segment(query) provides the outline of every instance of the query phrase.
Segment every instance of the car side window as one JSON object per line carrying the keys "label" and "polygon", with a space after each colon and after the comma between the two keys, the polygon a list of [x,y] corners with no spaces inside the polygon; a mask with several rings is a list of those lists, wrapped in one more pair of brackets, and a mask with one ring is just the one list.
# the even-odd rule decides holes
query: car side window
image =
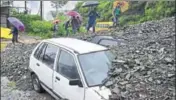
{"label": "car side window", "polygon": [[46,48],[45,53],[43,57],[43,61],[42,59],[43,63],[44,63],[49,67],[53,69],[54,65],[54,63],[58,49],[60,49],[56,46],[51,44],[48,44]]}
{"label": "car side window", "polygon": [[61,51],[60,54],[59,60],[57,64],[57,68],[56,71],[65,77],[69,79],[79,79],[79,76],[76,64],[72,55],[65,51]]}
{"label": "car side window", "polygon": [[43,47],[44,43],[41,43],[36,50],[34,54],[34,57],[37,58],[38,58],[40,52],[42,47]]}
{"label": "car side window", "polygon": [[37,49],[35,53],[34,52],[34,57],[38,59],[39,60],[43,60],[43,56],[45,51],[46,45],[45,43],[42,43]]}

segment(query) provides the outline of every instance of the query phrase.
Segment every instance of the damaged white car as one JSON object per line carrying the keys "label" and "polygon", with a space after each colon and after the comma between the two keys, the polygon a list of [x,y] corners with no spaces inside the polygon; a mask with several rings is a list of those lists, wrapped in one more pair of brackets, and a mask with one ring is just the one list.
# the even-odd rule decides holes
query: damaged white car
{"label": "damaged white car", "polygon": [[76,39],[70,38],[54,38],[56,39],[52,39],[44,40],[40,43],[38,45],[34,50],[31,55],[29,68],[31,73],[32,82],[34,90],[41,93],[45,90],[58,100],[58,99],[75,100],[108,100],[109,96],[111,94],[110,90],[104,87],[105,86],[99,87],[102,85],[102,81],[108,76],[108,71],[111,66],[111,61],[113,57],[112,53],[105,47],[99,45],[84,41]]}

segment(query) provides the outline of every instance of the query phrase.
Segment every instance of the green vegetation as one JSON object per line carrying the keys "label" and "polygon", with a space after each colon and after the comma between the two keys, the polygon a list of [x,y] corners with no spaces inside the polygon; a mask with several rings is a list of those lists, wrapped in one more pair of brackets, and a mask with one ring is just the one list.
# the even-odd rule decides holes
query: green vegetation
{"label": "green vegetation", "polygon": [[[133,1],[129,2],[129,8],[127,12],[122,13],[119,19],[120,23],[121,26],[126,25],[136,24],[141,23],[147,21],[154,20],[158,20],[167,17],[174,16],[175,12],[175,1],[165,1],[161,0],[159,1],[154,1],[150,2],[144,1]],[[100,13],[101,17],[102,18],[98,18],[97,21],[112,21],[112,8],[113,2],[111,1],[100,1],[100,3],[97,7],[97,11]],[[81,7],[81,6],[83,2],[79,2],[81,3],[78,3],[75,10],[77,10],[84,18],[84,26],[87,22],[87,14],[89,9]]]}
{"label": "green vegetation", "polygon": [[38,21],[33,21],[29,24],[31,25],[30,34],[38,35],[38,36],[46,38],[48,37],[49,39],[52,35],[51,28],[52,28],[52,24],[51,23],[47,21],[43,21],[37,20]]}
{"label": "green vegetation", "polygon": [[3,51],[3,50],[7,45],[7,43],[2,43],[1,41],[0,48],[1,46],[1,51]]}
{"label": "green vegetation", "polygon": [[[173,1],[165,1],[159,0],[161,1],[154,1],[150,2],[144,1],[130,1],[129,4],[129,9],[120,15],[119,21],[121,26],[135,24],[141,23],[147,21],[154,20],[158,20],[167,17],[174,16],[175,12],[175,2]],[[53,25],[53,22],[51,21],[47,21],[41,20],[39,15],[32,15],[20,13],[18,13],[13,9],[12,8],[11,16],[17,17],[18,18],[24,23],[26,28],[26,32],[31,35],[35,35],[39,36],[43,38],[48,38],[52,37],[53,30],[52,32]],[[97,19],[98,22],[103,21],[112,21],[112,10],[113,2],[112,0],[110,1],[98,1],[101,3],[97,6],[97,10],[101,17]],[[79,2],[76,6],[75,10],[79,12],[82,15],[83,19],[83,23],[81,28],[80,29],[80,33],[82,33],[86,32],[85,27],[86,24],[88,19],[87,16],[89,10],[90,9],[86,7],[86,8],[81,7],[83,3],[84,2]],[[66,32],[63,24],[64,24],[67,19],[69,18],[62,13],[58,13],[56,19],[62,20],[61,21],[59,24],[59,31],[57,35],[60,36],[65,36],[66,34]],[[70,26],[69,29],[69,33],[72,33],[71,28]]]}
{"label": "green vegetation", "polygon": [[35,35],[39,36],[43,38],[47,38],[51,37],[51,33],[52,23],[47,21],[41,21],[41,19],[39,15],[32,15],[20,13],[13,13],[13,14],[12,16],[17,18],[21,20],[24,24],[26,29],[25,31],[30,35]]}
{"label": "green vegetation", "polygon": [[[53,30],[53,23],[54,22],[50,21],[41,20],[39,15],[32,15],[20,13],[13,13],[13,15],[12,16],[20,19],[24,24],[26,28],[26,32],[30,35],[35,36],[40,36],[42,38],[51,38],[53,33],[52,28]],[[67,19],[68,21],[68,17],[63,14],[64,13],[59,13],[56,19],[58,19],[62,21],[59,24],[59,30],[57,34],[59,36],[64,36],[66,35],[66,31],[65,31],[64,27],[63,23],[64,24]],[[70,26],[69,31],[70,35],[72,33],[71,29],[72,30]],[[86,31],[82,28],[80,29],[81,31],[79,32],[84,32]]]}
{"label": "green vegetation", "polygon": [[12,81],[11,81],[9,82],[8,82],[7,86],[12,88],[13,89],[17,88],[16,87],[16,82]]}

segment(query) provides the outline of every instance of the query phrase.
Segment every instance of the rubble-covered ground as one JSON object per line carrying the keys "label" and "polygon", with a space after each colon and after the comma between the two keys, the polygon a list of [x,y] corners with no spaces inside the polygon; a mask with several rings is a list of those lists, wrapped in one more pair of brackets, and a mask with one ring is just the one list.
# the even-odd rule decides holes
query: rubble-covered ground
{"label": "rubble-covered ground", "polygon": [[118,46],[113,48],[117,56],[116,60],[114,60],[113,65],[109,72],[109,77],[104,84],[111,89],[112,95],[110,100],[175,100],[175,18],[168,18],[168,19],[164,19],[160,21],[151,22],[147,22],[142,24],[133,26],[123,29],[122,33],[124,33],[119,37],[123,37],[129,40],[129,45],[125,46]]}
{"label": "rubble-covered ground", "polygon": [[16,84],[19,89],[26,90],[30,90],[32,89],[30,77],[28,72],[29,62],[29,58],[32,51],[36,45],[37,44],[18,44],[12,45],[14,44],[8,44],[6,48],[1,54],[1,76],[5,76],[8,77],[9,80],[12,81],[16,82]]}
{"label": "rubble-covered ground", "polygon": [[49,94],[45,93],[41,94],[37,93],[34,91],[26,91],[18,90],[15,84],[15,82],[11,81],[8,80],[7,77],[1,77],[1,100],[54,100]]}
{"label": "rubble-covered ground", "polygon": [[[105,32],[101,32],[100,34],[106,34],[120,37],[124,38],[128,40],[128,45],[113,47],[112,50],[117,56],[113,63],[113,67],[109,70],[109,77],[105,82],[106,87],[110,88],[112,92],[111,99],[109,100],[175,100],[175,40],[175,20],[173,16],[172,18],[168,18],[158,21],[153,21],[144,23],[138,25],[125,27],[119,30],[119,29],[109,31]],[[29,65],[29,57],[32,51],[36,44],[17,44],[16,45],[8,44],[6,49],[1,53],[1,75],[8,77],[9,80],[15,82],[18,89],[24,91],[28,91],[32,90],[31,81],[29,74],[27,70]],[[83,39],[88,41],[91,40],[91,35],[81,35],[79,34],[72,37]]]}
{"label": "rubble-covered ground", "polygon": [[[110,100],[175,100],[175,19],[174,17],[168,18],[158,21],[154,21],[146,22],[138,25],[123,27],[125,28],[113,30],[105,32],[100,32],[101,35],[111,35],[117,37],[117,36],[128,40],[128,45],[119,45],[110,49],[115,53],[116,57],[112,64],[113,66],[109,72],[109,77],[105,80],[104,85],[110,89],[111,89],[112,95],[110,96]],[[77,35],[77,39],[78,38],[85,40],[91,40],[91,35],[82,35],[84,36]]]}

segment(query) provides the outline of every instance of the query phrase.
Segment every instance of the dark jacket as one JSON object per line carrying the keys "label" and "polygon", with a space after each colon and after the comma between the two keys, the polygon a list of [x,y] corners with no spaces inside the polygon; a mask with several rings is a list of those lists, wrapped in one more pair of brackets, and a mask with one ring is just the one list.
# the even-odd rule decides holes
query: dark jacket
{"label": "dark jacket", "polygon": [[54,25],[53,28],[54,26],[54,31],[58,31],[58,24],[54,24]]}
{"label": "dark jacket", "polygon": [[65,29],[68,29],[70,22],[71,21],[66,21],[64,24]]}
{"label": "dark jacket", "polygon": [[12,34],[16,34],[14,35],[18,34],[18,29],[15,27],[13,27],[12,32]]}
{"label": "dark jacket", "polygon": [[77,19],[76,18],[72,18],[71,22],[72,28],[76,29],[77,28],[79,27],[79,23]]}

